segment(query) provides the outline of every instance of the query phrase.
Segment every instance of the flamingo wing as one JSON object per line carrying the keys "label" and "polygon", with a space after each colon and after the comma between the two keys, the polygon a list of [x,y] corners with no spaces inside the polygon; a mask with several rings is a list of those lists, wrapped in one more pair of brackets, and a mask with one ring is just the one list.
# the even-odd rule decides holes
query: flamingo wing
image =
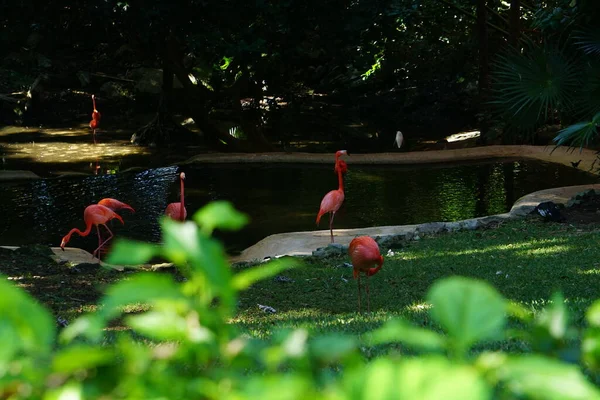
{"label": "flamingo wing", "polygon": [[[177,220],[182,220],[180,219],[181,209],[181,205],[180,201],[175,203],[169,203],[165,211],[165,214],[172,219]],[[184,221],[186,217],[187,219],[187,211],[184,206]]]}
{"label": "flamingo wing", "polygon": [[343,191],[339,190],[332,190],[325,195],[322,200],[320,205],[320,209],[316,221],[318,226],[321,216],[329,212],[337,212],[341,206],[344,200],[345,195]]}

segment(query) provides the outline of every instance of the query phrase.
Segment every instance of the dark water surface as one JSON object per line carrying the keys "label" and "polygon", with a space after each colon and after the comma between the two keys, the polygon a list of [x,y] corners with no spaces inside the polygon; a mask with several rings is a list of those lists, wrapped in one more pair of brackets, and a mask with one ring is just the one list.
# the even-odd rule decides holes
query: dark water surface
{"label": "dark water surface", "polygon": [[[536,161],[499,161],[447,165],[409,166],[387,165],[370,166],[350,164],[345,182],[346,202],[335,218],[334,228],[353,228],[390,225],[403,225],[437,221],[451,221],[506,212],[523,195],[546,188],[594,183],[599,182],[597,177],[577,169],[556,164]],[[179,200],[178,168],[172,167],[111,175],[49,179],[20,183],[0,183],[0,245],[18,245],[37,243],[58,246],[62,238],[73,226],[84,230],[83,211],[86,206],[106,197],[116,198],[133,206],[137,213],[122,212],[125,222],[124,227],[117,221],[112,224],[115,235],[149,241],[160,241],[160,233],[157,221],[168,203]],[[182,167],[186,177],[185,201],[189,216],[211,200],[223,199],[232,201],[236,207],[250,215],[252,223],[239,233],[222,235],[229,251],[235,253],[273,233],[316,230],[315,220],[321,199],[329,191],[338,187],[332,165],[308,164],[297,165],[289,164],[221,164]],[[93,233],[86,237],[73,236],[69,245],[92,251],[97,245],[97,237]],[[328,229],[328,216],[321,221],[320,229]]]}

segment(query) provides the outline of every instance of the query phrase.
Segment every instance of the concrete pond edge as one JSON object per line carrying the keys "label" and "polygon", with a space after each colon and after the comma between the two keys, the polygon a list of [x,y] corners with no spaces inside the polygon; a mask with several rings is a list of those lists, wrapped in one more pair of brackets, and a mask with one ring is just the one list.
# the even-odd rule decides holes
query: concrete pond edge
{"label": "concrete pond edge", "polygon": [[[566,205],[579,194],[591,189],[600,194],[600,184],[593,184],[547,189],[526,195],[517,200],[509,212],[495,215],[450,222],[433,222],[414,225],[386,226],[351,229],[334,229],[337,244],[329,244],[329,230],[302,232],[293,232],[270,235],[229,259],[233,263],[253,263],[284,256],[306,256],[325,257],[346,253],[349,242],[356,236],[367,235],[374,237],[383,249],[392,249],[409,240],[419,240],[423,235],[479,229],[494,226],[505,220],[526,217],[540,202],[549,201]],[[348,164],[422,164],[508,158],[525,158],[557,163],[570,166],[579,161],[578,168],[598,175],[598,171],[592,171],[598,156],[595,150],[548,146],[509,145],[503,146],[493,145],[472,148],[410,152],[359,154],[350,154],[347,158]],[[331,154],[299,153],[236,153],[211,153],[195,156],[177,165],[229,163],[332,163]],[[91,257],[90,253],[78,248],[66,248],[64,253],[59,247],[52,247],[57,262],[74,266],[82,264],[97,264],[114,269],[123,270],[121,266],[111,266]],[[40,178],[30,171],[0,171],[0,181],[26,180]],[[144,267],[159,268],[169,265],[161,264],[154,266],[147,265]],[[1,246],[8,248],[16,248],[9,246]]]}

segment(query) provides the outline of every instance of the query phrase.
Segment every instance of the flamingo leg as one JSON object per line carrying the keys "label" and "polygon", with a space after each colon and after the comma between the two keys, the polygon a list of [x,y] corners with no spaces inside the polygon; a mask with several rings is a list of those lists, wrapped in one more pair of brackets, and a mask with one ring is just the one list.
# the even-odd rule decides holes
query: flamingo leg
{"label": "flamingo leg", "polygon": [[360,274],[359,274],[357,279],[358,295],[358,311],[360,315],[361,309],[361,293],[360,278]]}
{"label": "flamingo leg", "polygon": [[334,238],[332,228],[334,218],[335,214],[335,212],[331,212],[333,213],[330,213],[330,223],[329,223],[331,238],[331,243],[334,243]]}
{"label": "flamingo leg", "polygon": [[369,283],[369,277],[367,274],[366,279],[366,284],[367,302],[367,312],[370,313],[370,300]]}
{"label": "flamingo leg", "polygon": [[100,249],[102,241],[100,230],[98,225],[96,225],[96,228],[98,237],[98,241],[99,245],[97,249],[92,253],[92,257],[93,259],[95,255],[98,250],[99,249]]}
{"label": "flamingo leg", "polygon": [[[102,224],[107,230],[109,232],[110,236],[102,242],[98,248],[94,251],[93,255],[95,255],[110,239],[114,236],[112,232],[108,227],[106,224]],[[98,231],[99,233],[99,229],[97,225]],[[101,258],[99,257],[98,257],[99,259]]]}

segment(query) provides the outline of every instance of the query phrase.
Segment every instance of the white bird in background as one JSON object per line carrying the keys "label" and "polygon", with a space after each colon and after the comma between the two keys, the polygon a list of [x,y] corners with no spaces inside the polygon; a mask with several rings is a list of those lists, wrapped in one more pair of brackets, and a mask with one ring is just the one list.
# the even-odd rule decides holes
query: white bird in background
{"label": "white bird in background", "polygon": [[395,146],[396,144],[399,149],[402,146],[404,138],[403,139],[403,135],[401,131],[397,131],[396,136],[394,142]]}

